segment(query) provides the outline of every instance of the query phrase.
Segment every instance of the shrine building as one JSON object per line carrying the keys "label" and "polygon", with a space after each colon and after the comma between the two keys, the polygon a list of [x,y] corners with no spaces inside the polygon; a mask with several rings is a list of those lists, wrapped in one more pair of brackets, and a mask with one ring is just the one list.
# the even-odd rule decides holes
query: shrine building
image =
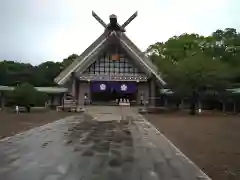
{"label": "shrine building", "polygon": [[[93,104],[102,103],[106,103],[116,102],[117,99],[124,98],[129,99],[132,104],[140,104],[142,100],[146,101],[154,106],[155,102],[156,91],[162,86],[166,84],[158,72],[157,68],[143,52],[128,38],[125,32],[126,26],[137,16],[137,12],[132,15],[123,25],[119,25],[116,15],[110,15],[110,21],[107,25],[96,13],[92,12],[93,17],[104,27],[104,32],[70,65],[55,78],[55,82],[61,86],[66,87],[71,95],[77,102],[77,104],[82,105],[87,98],[88,102]],[[147,36],[143,36],[144,39]]]}

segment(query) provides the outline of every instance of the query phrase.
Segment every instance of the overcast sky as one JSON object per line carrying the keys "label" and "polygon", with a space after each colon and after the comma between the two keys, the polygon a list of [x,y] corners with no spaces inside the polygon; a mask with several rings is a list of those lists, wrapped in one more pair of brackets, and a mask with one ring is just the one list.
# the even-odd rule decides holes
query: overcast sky
{"label": "overcast sky", "polygon": [[121,0],[119,1],[107,0],[15,0],[0,0],[0,60],[13,60],[23,62],[29,62],[35,65],[45,61],[60,61],[73,53],[81,54],[103,31],[103,27],[90,15],[93,9],[105,22],[109,22],[109,15],[113,13],[118,16],[118,20],[121,24],[138,9],[138,17],[127,26],[127,35],[138,45],[140,49],[145,50],[149,45],[159,41],[165,41],[172,36],[181,34],[186,32],[189,33],[195,32],[203,35],[208,35],[217,29],[223,29],[228,27],[235,28],[240,31],[240,0]]}

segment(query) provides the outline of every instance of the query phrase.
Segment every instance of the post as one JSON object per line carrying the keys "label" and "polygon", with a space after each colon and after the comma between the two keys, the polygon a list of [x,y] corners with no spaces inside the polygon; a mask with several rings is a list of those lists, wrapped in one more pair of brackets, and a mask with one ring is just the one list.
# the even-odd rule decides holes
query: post
{"label": "post", "polygon": [[86,92],[84,95],[84,107],[86,108],[88,98],[88,94]]}
{"label": "post", "polygon": [[142,107],[143,103],[143,93],[141,93],[140,98],[140,104]]}
{"label": "post", "polygon": [[63,96],[62,101],[62,105],[64,111],[65,101],[66,97],[66,93],[64,93]]}
{"label": "post", "polygon": [[236,103],[237,102],[233,101],[233,109],[234,113],[237,113],[237,110]]}
{"label": "post", "polygon": [[198,113],[202,113],[202,104],[200,98],[198,100]]}
{"label": "post", "polygon": [[[91,95],[91,82],[89,78],[88,81],[88,91],[87,102],[90,106],[92,98]],[[80,88],[80,87],[79,86],[79,88]]]}
{"label": "post", "polygon": [[76,101],[76,79],[74,75],[74,73],[72,73],[72,96],[74,101]]}
{"label": "post", "polygon": [[17,104],[15,108],[17,114],[19,114],[19,106]]}
{"label": "post", "polygon": [[125,115],[129,113],[130,104],[128,100],[124,99],[121,98],[119,103],[121,114],[121,120],[126,120],[127,115]]}
{"label": "post", "polygon": [[148,102],[149,104],[148,100],[145,100],[144,105],[144,106],[147,111],[148,107]]}
{"label": "post", "polygon": [[[123,120],[123,112],[122,105],[123,101],[122,103],[122,98],[119,99],[120,115],[121,116],[120,120]],[[120,121],[119,122],[120,124]]]}

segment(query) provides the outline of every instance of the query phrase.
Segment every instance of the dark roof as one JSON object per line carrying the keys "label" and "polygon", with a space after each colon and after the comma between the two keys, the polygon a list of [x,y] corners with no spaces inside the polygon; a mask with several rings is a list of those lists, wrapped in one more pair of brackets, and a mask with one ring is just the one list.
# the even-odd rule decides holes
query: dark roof
{"label": "dark roof", "polygon": [[92,52],[101,46],[106,40],[106,34],[104,33],[92,43],[79,57],[75,59],[71,65],[70,65],[59,74],[54,80],[56,83],[60,84],[64,84],[65,81],[66,83],[66,79],[70,77],[71,73],[75,71],[81,64],[86,59],[90,56]]}
{"label": "dark roof", "polygon": [[[88,47],[72,64],[63,71],[54,79],[56,83],[60,84],[64,84],[69,78],[70,77],[72,72],[74,72],[93,58],[99,51],[103,49],[103,46],[105,42],[106,42],[108,38],[106,32],[104,32],[101,36]],[[154,75],[161,84],[164,85],[166,84],[159,73],[157,67],[151,62],[149,58],[148,59],[142,51],[127,37],[125,33],[122,33],[121,38],[120,36],[121,43],[125,49],[126,49],[135,56],[138,61],[150,72]],[[112,33],[114,36],[114,31]]]}

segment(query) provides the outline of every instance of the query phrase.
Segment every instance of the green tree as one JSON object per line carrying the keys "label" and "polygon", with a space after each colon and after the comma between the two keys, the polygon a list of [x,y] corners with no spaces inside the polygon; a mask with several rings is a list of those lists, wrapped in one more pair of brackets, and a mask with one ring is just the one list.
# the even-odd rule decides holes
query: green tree
{"label": "green tree", "polygon": [[9,95],[11,100],[11,104],[13,105],[17,105],[21,106],[26,107],[27,111],[30,112],[31,107],[37,105],[41,104],[42,106],[46,100],[46,94],[39,92],[31,85],[27,83],[25,83],[16,87]]}
{"label": "green tree", "polygon": [[79,55],[75,54],[73,54],[64,59],[63,60],[61,64],[63,69],[69,66],[75,59],[79,57]]}
{"label": "green tree", "polygon": [[15,62],[13,61],[1,61],[0,64],[0,85],[12,86],[16,86],[17,84],[24,83],[29,83],[33,85],[34,86],[54,86],[56,85],[53,80],[60,72],[68,66],[79,56],[75,54],[73,54],[69,56],[70,57],[64,59],[63,62],[55,62],[49,61],[42,63],[37,66],[32,66],[31,64]]}
{"label": "green tree", "polygon": [[169,59],[176,62],[181,60],[198,52],[202,50],[202,44],[204,44],[206,40],[205,40],[203,36],[199,36],[198,34],[185,34],[178,36],[174,36],[164,43],[158,42],[154,44],[149,46],[146,52],[147,52],[148,55],[153,56],[151,55],[159,56],[165,59]]}
{"label": "green tree", "polygon": [[165,75],[164,77],[168,83],[169,87],[171,87],[176,94],[180,94],[182,96],[187,96],[191,98],[191,113],[195,115],[196,106],[199,101],[201,96],[204,94],[207,89],[212,89],[216,91],[221,92],[226,91],[224,90],[230,86],[229,81],[235,76],[231,72],[231,70],[227,64],[219,60],[208,57],[203,53],[199,53],[176,63],[166,63],[166,65],[162,67]]}
{"label": "green tree", "polygon": [[39,65],[36,70],[38,70],[35,73],[35,78],[39,78],[41,80],[39,84],[36,86],[54,86],[56,85],[53,80],[61,71],[61,63],[57,62],[56,63],[54,62],[48,61]]}
{"label": "green tree", "polygon": [[[229,87],[230,83],[232,83],[236,73],[228,59],[233,56],[233,54],[225,51],[226,48],[224,43],[219,43],[224,35],[225,31],[217,31],[217,38],[213,36],[205,37],[194,34],[185,34],[171,38],[166,43],[157,43],[150,46],[147,50],[147,52],[150,56],[152,60],[158,67],[169,87],[174,91],[177,96],[188,96],[191,100],[191,113],[195,114],[196,105],[202,95],[209,89],[219,92],[219,94],[224,94],[225,89]],[[234,34],[234,30],[228,30],[228,37],[236,37],[235,35],[229,35],[229,31]],[[226,57],[227,53],[230,57]]]}

